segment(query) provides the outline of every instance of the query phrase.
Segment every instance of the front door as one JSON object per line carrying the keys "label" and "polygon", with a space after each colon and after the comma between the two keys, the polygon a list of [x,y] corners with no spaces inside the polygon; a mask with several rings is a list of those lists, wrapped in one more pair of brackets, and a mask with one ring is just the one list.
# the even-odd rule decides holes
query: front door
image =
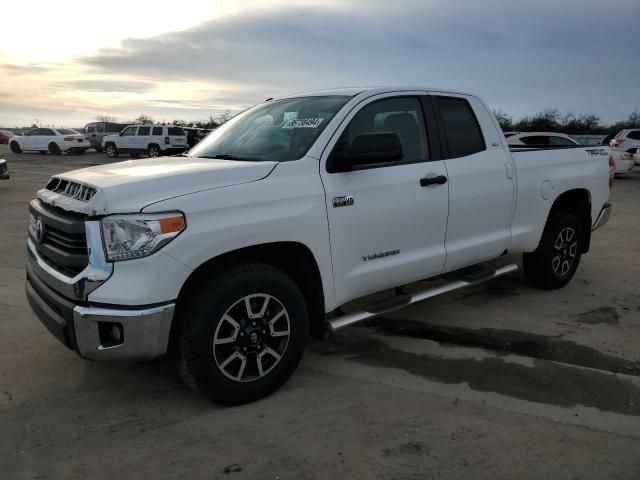
{"label": "front door", "polygon": [[120,138],[118,142],[118,149],[127,152],[132,150],[135,146],[137,126],[129,126],[122,131]]}
{"label": "front door", "polygon": [[[432,135],[427,135],[423,103],[420,97],[421,91],[414,95],[404,93],[400,96],[381,95],[368,100],[354,109],[333,137],[323,155],[321,173],[326,195],[326,206],[328,214],[336,299],[339,304],[379,290],[421,279],[442,272],[445,260],[445,238],[448,208],[448,183],[425,182],[420,179],[446,178],[445,161],[433,159],[433,148],[436,141]],[[403,157],[400,161],[361,167],[353,171],[329,173],[326,168],[327,160],[334,148],[348,148],[359,134],[382,133],[397,133],[402,145]]]}

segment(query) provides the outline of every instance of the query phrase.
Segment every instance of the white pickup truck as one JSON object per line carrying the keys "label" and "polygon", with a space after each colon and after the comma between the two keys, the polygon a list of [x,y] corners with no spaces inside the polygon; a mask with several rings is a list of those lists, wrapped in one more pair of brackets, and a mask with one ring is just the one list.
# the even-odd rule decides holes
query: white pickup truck
{"label": "white pickup truck", "polygon": [[[241,113],[182,156],[113,163],[54,176],[31,203],[26,290],[31,306],[43,323],[58,339],[85,358],[96,360],[143,359],[170,353],[184,382],[212,400],[228,405],[251,401],[273,392],[289,378],[302,356],[307,332],[316,336],[419,301],[513,271],[516,264],[495,268],[480,264],[511,252],[524,252],[524,273],[540,288],[561,288],[571,279],[589,247],[591,232],[606,223],[610,214],[609,193],[613,172],[607,147],[523,148],[511,152],[491,112],[473,95],[420,88],[355,88],[316,92],[266,101]],[[402,285],[437,276],[430,288],[407,294]],[[365,297],[386,290],[385,300],[367,304]],[[341,307],[364,297],[361,311]]]}

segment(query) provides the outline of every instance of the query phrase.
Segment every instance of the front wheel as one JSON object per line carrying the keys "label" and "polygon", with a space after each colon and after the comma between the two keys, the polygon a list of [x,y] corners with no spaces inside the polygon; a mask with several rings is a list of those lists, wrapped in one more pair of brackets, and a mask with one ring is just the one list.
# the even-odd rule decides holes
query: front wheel
{"label": "front wheel", "polygon": [[15,141],[14,141],[10,143],[10,148],[13,153],[17,154],[22,153],[22,151],[20,145]]}
{"label": "front wheel", "polygon": [[532,283],[536,286],[544,289],[555,289],[563,287],[572,279],[578,267],[581,257],[581,249],[585,239],[585,233],[583,224],[578,216],[572,212],[562,211],[554,214],[545,228],[542,238],[538,247],[534,252],[523,254],[523,260],[524,272]]}
{"label": "front wheel", "polygon": [[181,301],[177,311],[178,330],[174,350],[177,369],[186,384],[214,402],[229,405],[243,404],[267,396],[284,384],[296,368],[303,354],[308,323],[308,314],[304,297],[295,282],[285,273],[268,265],[253,263],[235,267],[199,283],[198,287]]}
{"label": "front wheel", "polygon": [[107,157],[112,158],[117,158],[118,156],[118,151],[115,145],[111,143],[110,143],[106,145],[105,150]]}

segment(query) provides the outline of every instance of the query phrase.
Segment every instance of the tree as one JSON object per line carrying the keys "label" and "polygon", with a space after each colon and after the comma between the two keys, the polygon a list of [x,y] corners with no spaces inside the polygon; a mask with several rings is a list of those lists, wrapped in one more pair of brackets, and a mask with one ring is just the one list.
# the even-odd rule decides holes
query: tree
{"label": "tree", "polygon": [[138,124],[146,125],[147,124],[153,124],[154,122],[153,118],[143,113],[142,113],[135,119],[133,123]]}
{"label": "tree", "polygon": [[507,114],[501,109],[493,110],[493,113],[497,120],[503,132],[512,131],[513,129],[513,118]]}
{"label": "tree", "polygon": [[105,115],[96,115],[98,116],[94,117],[96,121],[103,122],[108,122],[113,123],[117,122],[117,118],[115,116]]}

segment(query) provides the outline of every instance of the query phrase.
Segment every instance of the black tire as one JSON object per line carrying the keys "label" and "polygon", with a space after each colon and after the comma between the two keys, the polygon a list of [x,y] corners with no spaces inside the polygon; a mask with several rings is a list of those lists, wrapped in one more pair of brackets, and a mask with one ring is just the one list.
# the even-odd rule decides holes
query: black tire
{"label": "black tire", "polygon": [[12,141],[9,146],[10,146],[11,151],[16,154],[18,154],[22,153],[22,151],[20,146],[17,141]]}
{"label": "black tire", "polygon": [[523,258],[524,272],[534,286],[544,289],[557,289],[565,286],[573,277],[580,262],[582,249],[585,242],[585,227],[579,216],[569,211],[560,211],[553,213],[546,225],[539,246],[534,252],[524,253]]}
{"label": "black tire", "polygon": [[[302,293],[294,281],[282,271],[264,264],[251,263],[232,267],[202,282],[180,302],[177,311],[177,331],[172,350],[178,372],[188,386],[214,402],[226,405],[244,404],[267,396],[284,384],[295,370],[303,354],[309,321],[307,307]],[[255,312],[260,307],[262,315],[251,319],[248,312]],[[281,358],[270,354],[266,356],[267,350],[275,351]],[[249,307],[243,302],[251,295]],[[275,326],[267,326],[270,319]]]}
{"label": "black tire", "polygon": [[152,144],[148,146],[148,153],[149,157],[154,158],[156,158],[162,155],[159,145]]}
{"label": "black tire", "polygon": [[114,143],[107,143],[105,147],[105,152],[108,158],[117,158],[118,156],[118,150]]}
{"label": "black tire", "polygon": [[56,155],[60,155],[61,153],[61,151],[59,147],[56,143],[52,142],[51,142],[48,147],[48,151],[52,154]]}

